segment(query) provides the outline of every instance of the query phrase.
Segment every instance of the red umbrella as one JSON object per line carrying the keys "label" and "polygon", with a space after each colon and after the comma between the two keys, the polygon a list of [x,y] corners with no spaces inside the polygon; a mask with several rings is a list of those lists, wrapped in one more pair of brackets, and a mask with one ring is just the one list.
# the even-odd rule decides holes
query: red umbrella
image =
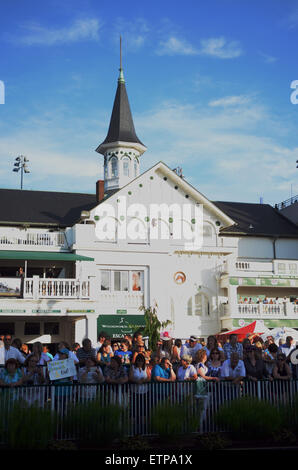
{"label": "red umbrella", "polygon": [[252,335],[257,336],[255,335],[260,335],[264,332],[258,331],[256,331],[256,327],[257,321],[253,322],[240,328],[232,330],[225,332],[219,333],[215,336],[220,340],[226,340],[228,336],[232,334],[236,334],[238,338],[238,341],[242,341],[247,335]]}

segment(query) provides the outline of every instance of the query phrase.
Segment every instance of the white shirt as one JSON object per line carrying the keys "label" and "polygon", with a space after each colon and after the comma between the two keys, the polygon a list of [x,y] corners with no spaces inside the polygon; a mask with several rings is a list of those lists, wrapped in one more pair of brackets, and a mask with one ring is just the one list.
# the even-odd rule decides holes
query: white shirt
{"label": "white shirt", "polygon": [[185,370],[181,365],[179,368],[177,374],[177,380],[181,381],[185,381],[184,380],[194,376],[198,374],[197,373],[195,367],[192,365],[188,365],[188,366]]}
{"label": "white shirt", "polygon": [[194,360],[195,358],[195,356],[198,350],[202,349],[202,345],[200,343],[196,343],[194,347],[192,347],[192,348],[186,345],[187,344],[182,345],[180,354],[180,358],[184,355],[186,354],[191,355]]}
{"label": "white shirt", "polygon": [[221,368],[220,376],[223,377],[234,377],[232,378],[240,377],[244,377],[246,376],[246,372],[243,360],[239,360],[238,363],[234,369],[231,367],[230,358],[223,363],[223,364]]}
{"label": "white shirt", "polygon": [[17,360],[22,364],[25,362],[25,358],[24,356],[18,349],[11,346],[7,350],[4,346],[4,353],[5,363],[8,359],[13,358]]}

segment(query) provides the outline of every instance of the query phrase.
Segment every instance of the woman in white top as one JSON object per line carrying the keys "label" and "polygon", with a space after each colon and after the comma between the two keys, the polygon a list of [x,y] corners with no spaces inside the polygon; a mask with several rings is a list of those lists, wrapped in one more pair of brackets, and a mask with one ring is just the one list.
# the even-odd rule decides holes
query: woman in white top
{"label": "woman in white top", "polygon": [[95,399],[97,391],[97,387],[89,385],[90,384],[100,384],[104,382],[104,377],[101,368],[97,364],[95,359],[91,357],[86,359],[85,366],[79,369],[79,382],[82,384],[88,384],[87,386],[79,387],[79,393],[81,393],[82,398],[89,399]]}
{"label": "woman in white top", "polygon": [[135,363],[131,365],[129,375],[129,381],[137,385],[134,389],[134,392],[138,394],[145,393],[148,391],[148,386],[144,385],[150,381],[150,375],[148,372],[148,368],[146,364],[146,360],[143,354],[138,354],[135,359]]}
{"label": "woman in white top", "polygon": [[191,364],[192,362],[192,356],[186,354],[181,357],[181,365],[178,369],[177,373],[177,377],[178,381],[196,381],[198,377],[197,374],[195,367]]}
{"label": "woman in white top", "polygon": [[150,374],[148,366],[146,364],[146,360],[143,354],[138,354],[135,359],[135,363],[131,365],[129,375],[129,381],[135,384],[132,391],[131,398],[132,401],[131,406],[131,414],[132,412],[131,420],[134,434],[142,434],[144,431],[143,427],[145,422],[144,418],[139,420],[139,417],[143,417],[148,416],[149,408],[149,401],[148,397],[149,393],[148,382],[150,382]]}

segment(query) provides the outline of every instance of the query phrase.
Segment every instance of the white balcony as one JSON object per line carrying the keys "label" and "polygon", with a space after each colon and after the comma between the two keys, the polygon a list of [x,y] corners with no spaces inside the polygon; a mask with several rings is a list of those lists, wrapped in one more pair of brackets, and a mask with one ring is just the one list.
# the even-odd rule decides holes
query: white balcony
{"label": "white balcony", "polygon": [[58,250],[67,249],[64,232],[43,230],[27,229],[21,229],[5,227],[0,229],[0,249],[15,250],[31,250],[37,247],[45,249],[49,251],[54,250]]}
{"label": "white balcony", "polygon": [[229,274],[230,276],[249,277],[253,277],[259,275],[269,276],[272,275],[298,277],[298,261],[288,260],[283,260],[281,259],[269,261],[253,261],[241,259],[236,260],[238,261],[231,260],[227,260],[224,264],[222,275]]}
{"label": "white balcony", "polygon": [[24,285],[23,298],[26,299],[90,299],[90,281],[88,280],[83,281],[78,279],[44,279],[46,278],[40,279],[37,275],[32,278],[26,278],[24,281]]}
{"label": "white balcony", "polygon": [[288,303],[274,304],[237,304],[235,309],[228,304],[221,304],[220,313],[221,311],[221,316],[230,316],[234,318],[250,318],[253,320],[258,318],[267,319],[265,318],[278,319],[283,318],[294,319],[298,319],[298,304],[287,302]]}

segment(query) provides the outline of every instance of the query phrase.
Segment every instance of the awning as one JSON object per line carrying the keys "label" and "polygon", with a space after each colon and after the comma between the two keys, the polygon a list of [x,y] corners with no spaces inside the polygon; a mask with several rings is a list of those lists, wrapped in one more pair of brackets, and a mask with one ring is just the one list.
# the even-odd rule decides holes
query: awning
{"label": "awning", "polygon": [[239,328],[225,332],[221,332],[216,335],[215,336],[223,338],[228,336],[232,334],[236,334],[238,336],[238,340],[241,341],[248,335],[260,335],[266,332],[268,330],[267,329],[262,322],[261,324],[259,321],[253,321],[253,322],[240,328]]}
{"label": "awning", "polygon": [[0,260],[36,260],[59,261],[94,261],[94,258],[92,258],[72,253],[61,252],[31,251],[22,251],[4,250],[0,250]]}

